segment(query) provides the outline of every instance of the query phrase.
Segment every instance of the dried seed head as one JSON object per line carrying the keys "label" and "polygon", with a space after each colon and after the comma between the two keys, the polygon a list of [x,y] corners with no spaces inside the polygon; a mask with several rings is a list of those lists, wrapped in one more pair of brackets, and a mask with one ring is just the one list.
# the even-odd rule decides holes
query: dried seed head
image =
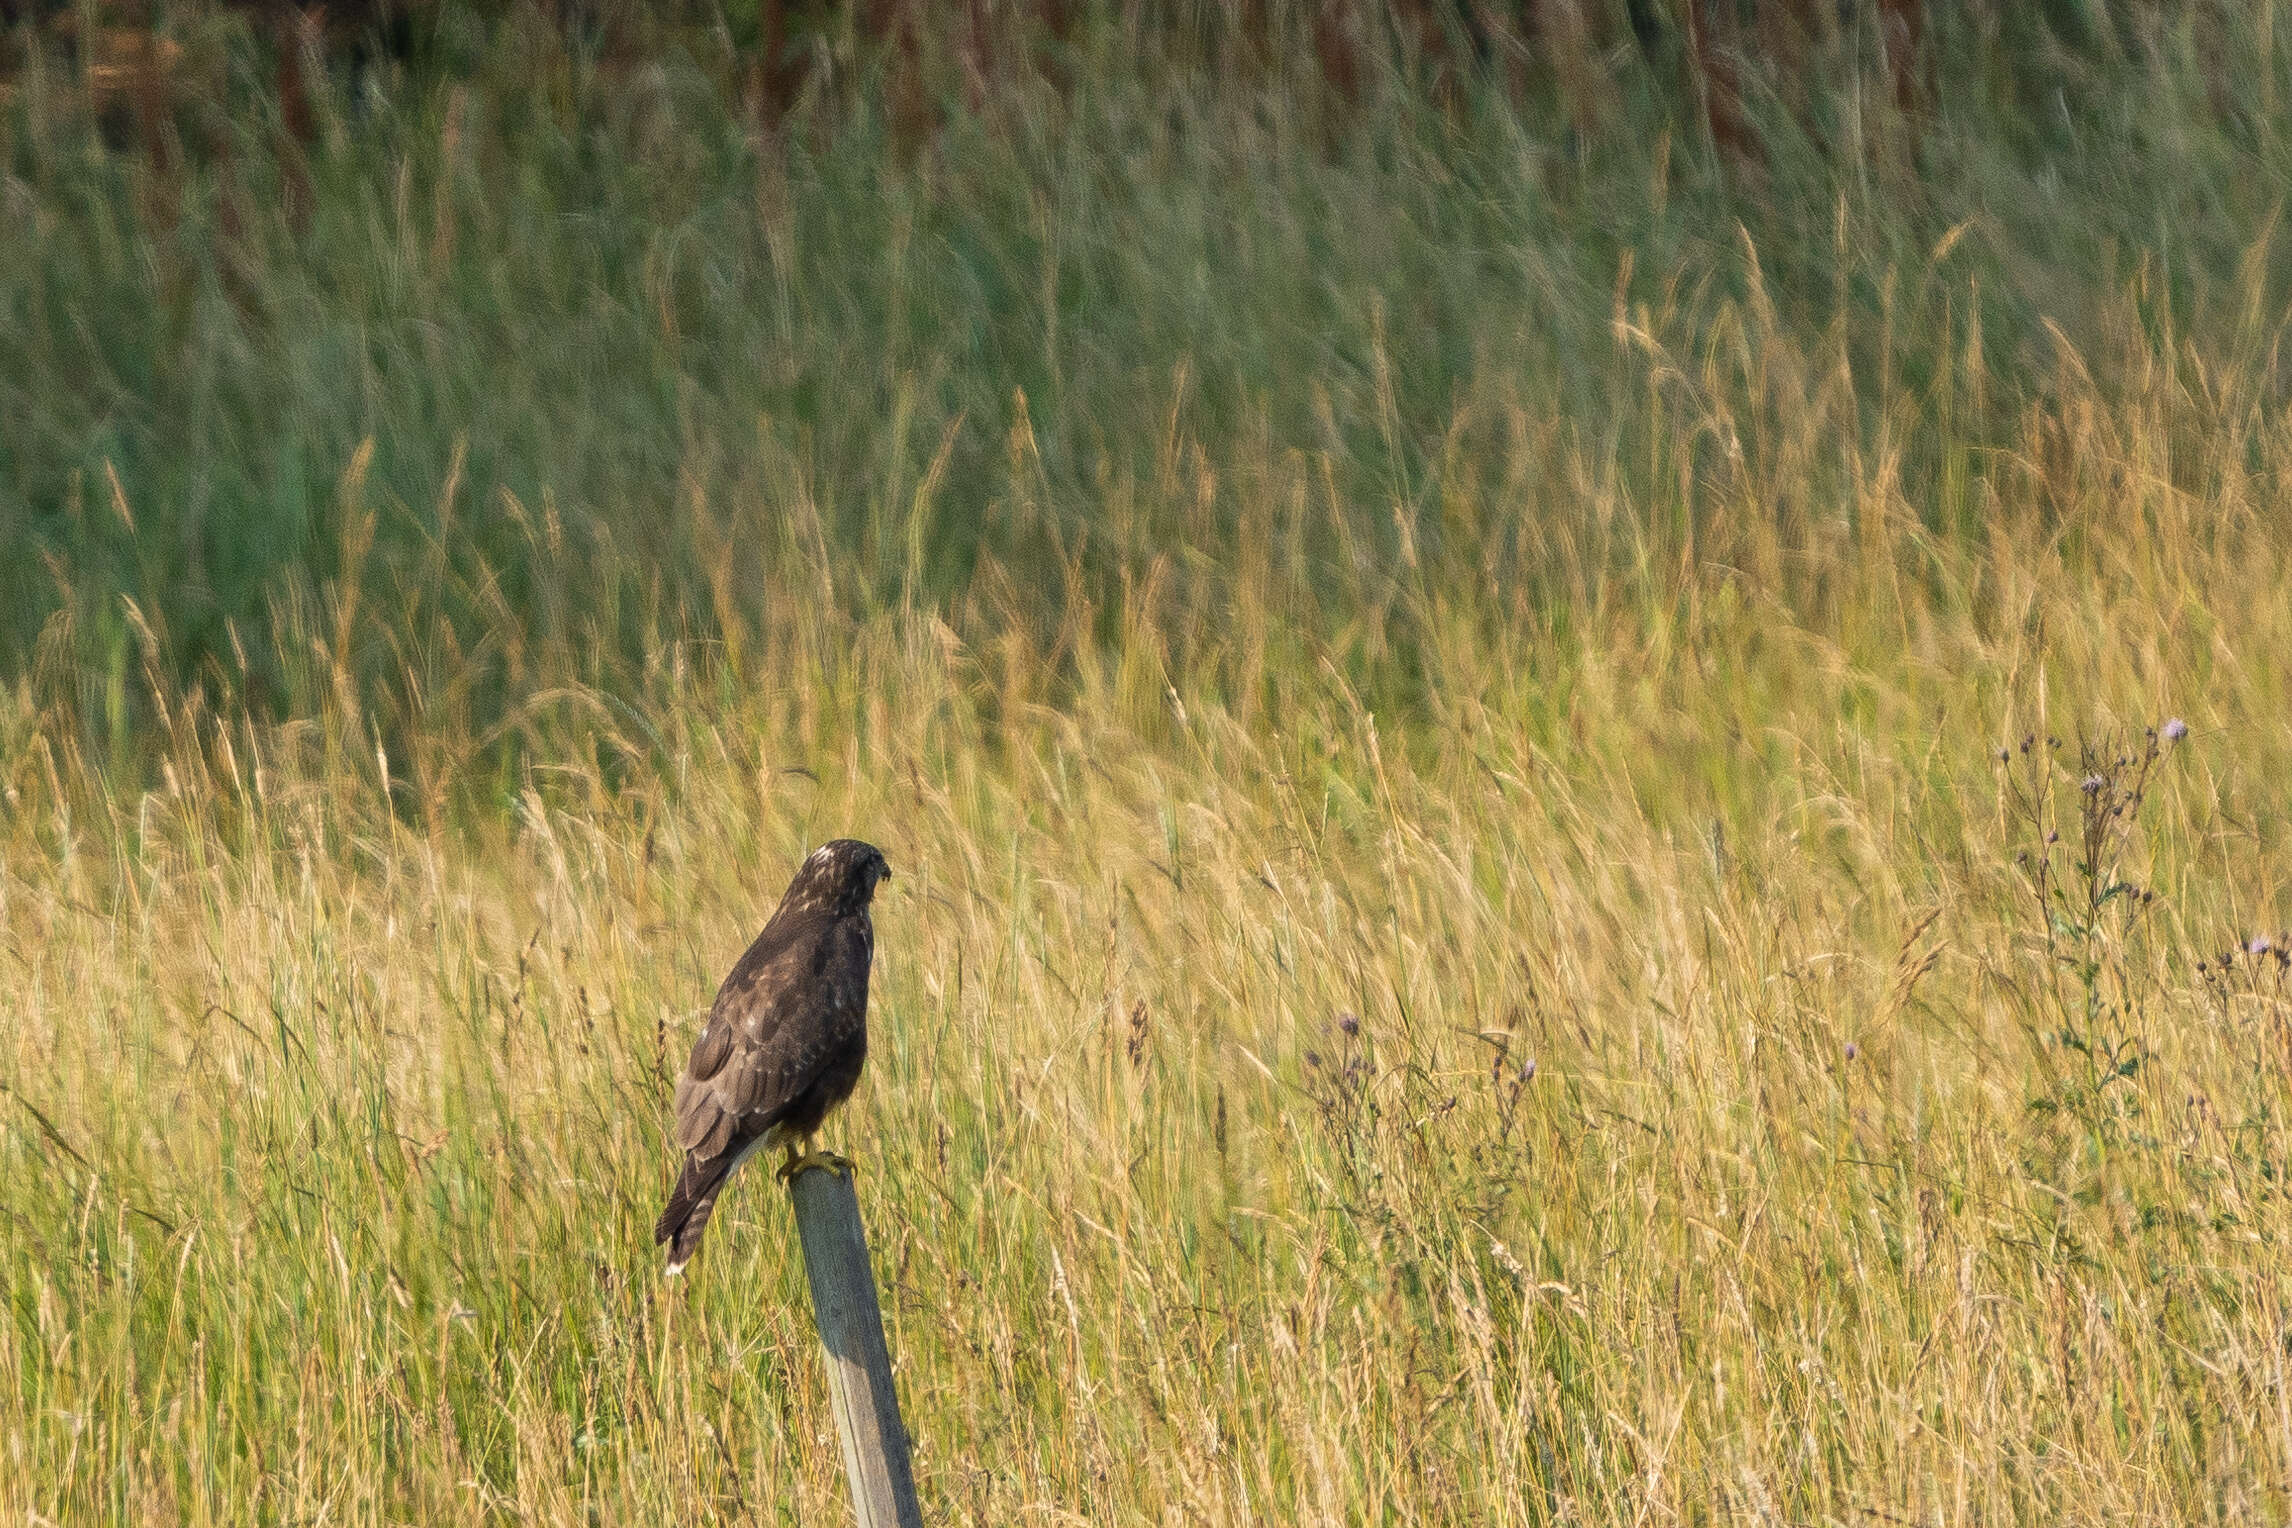
{"label": "dried seed head", "polygon": [[2100,774],[2089,774],[2080,781],[2080,790],[2088,795],[2098,795],[2104,787],[2106,782]]}
{"label": "dried seed head", "polygon": [[1342,1032],[1349,1036],[1358,1034],[1361,1026],[1358,1017],[1349,1011],[1339,1015],[1338,1026]]}

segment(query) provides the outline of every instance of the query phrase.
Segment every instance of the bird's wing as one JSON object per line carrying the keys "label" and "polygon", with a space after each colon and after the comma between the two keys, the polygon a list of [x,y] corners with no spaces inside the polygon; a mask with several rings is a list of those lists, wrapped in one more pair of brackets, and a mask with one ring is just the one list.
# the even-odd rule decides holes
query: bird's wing
{"label": "bird's wing", "polygon": [[863,1028],[872,940],[865,919],[834,921],[768,948],[751,948],[724,983],[675,1094],[677,1144],[705,1159],[720,1156],[736,1141],[759,1134],[800,1097]]}

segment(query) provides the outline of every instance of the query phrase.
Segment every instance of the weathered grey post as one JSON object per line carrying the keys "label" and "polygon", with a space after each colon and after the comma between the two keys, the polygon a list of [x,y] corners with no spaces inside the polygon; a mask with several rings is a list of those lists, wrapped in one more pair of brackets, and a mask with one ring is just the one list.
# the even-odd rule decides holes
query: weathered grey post
{"label": "weathered grey post", "polygon": [[922,1528],[911,1471],[908,1437],[901,1420],[875,1285],[853,1182],[848,1173],[813,1164],[794,1174],[789,1185],[803,1250],[818,1331],[825,1351],[830,1393],[844,1453],[848,1479],[860,1528]]}

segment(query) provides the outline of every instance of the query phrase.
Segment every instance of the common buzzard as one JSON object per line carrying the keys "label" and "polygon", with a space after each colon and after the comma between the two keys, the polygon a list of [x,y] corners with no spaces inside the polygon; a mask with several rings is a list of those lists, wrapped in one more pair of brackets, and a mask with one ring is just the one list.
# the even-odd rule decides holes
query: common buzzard
{"label": "common buzzard", "polygon": [[799,1140],[808,1148],[827,1114],[853,1091],[866,1053],[865,1015],[873,942],[869,905],[877,884],[891,874],[883,855],[867,843],[840,838],[815,850],[800,867],[774,914],[722,984],[675,1091],[675,1136],[686,1155],[681,1174],[656,1227],[656,1241],[669,1244],[667,1275],[677,1275],[697,1250],[717,1197],[735,1169],[759,1149],[787,1147],[783,1178],[813,1161],[842,1166],[840,1158],[796,1154]]}

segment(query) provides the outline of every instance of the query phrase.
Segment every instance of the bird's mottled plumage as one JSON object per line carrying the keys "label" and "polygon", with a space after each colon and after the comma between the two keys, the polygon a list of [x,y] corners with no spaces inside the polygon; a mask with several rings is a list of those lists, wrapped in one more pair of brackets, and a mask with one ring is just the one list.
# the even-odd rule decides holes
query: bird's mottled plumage
{"label": "bird's mottled plumage", "polygon": [[808,1140],[857,1083],[867,1050],[865,1018],[873,942],[869,902],[890,869],[878,849],[856,840],[834,840],[814,852],[798,870],[775,913],[723,982],[675,1092],[675,1138],[687,1156],[680,1176],[656,1228],[656,1240],[669,1244],[668,1273],[676,1274],[696,1251],[719,1193],[735,1168],[757,1150]]}

